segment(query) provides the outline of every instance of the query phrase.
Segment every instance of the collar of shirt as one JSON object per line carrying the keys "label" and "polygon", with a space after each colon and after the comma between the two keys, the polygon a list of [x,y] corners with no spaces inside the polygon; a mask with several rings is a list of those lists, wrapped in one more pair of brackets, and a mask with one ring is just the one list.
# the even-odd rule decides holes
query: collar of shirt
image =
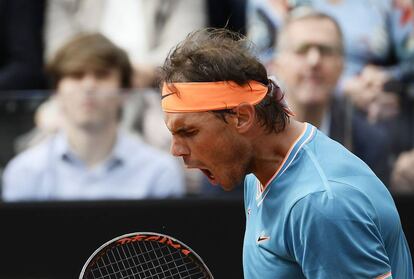
{"label": "collar of shirt", "polygon": [[[127,164],[131,154],[129,152],[129,142],[124,132],[118,131],[116,141],[112,151],[106,159],[95,167],[92,169],[98,169],[102,171],[111,171],[119,166]],[[65,133],[61,132],[62,133],[57,134],[55,143],[56,151],[56,156],[64,162],[75,166],[80,167],[86,168],[85,164],[76,155],[71,149],[67,137]]]}

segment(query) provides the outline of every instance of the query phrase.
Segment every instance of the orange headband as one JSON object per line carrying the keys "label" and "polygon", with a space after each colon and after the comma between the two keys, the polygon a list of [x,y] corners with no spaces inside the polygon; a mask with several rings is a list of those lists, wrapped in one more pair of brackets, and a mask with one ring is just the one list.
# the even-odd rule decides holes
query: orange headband
{"label": "orange headband", "polygon": [[172,83],[164,83],[162,90],[162,107],[165,112],[198,112],[215,110],[230,109],[235,107],[244,102],[254,105],[260,102],[265,96],[268,90],[267,86],[256,81],[249,81],[249,83],[243,86],[241,86],[232,81],[220,81],[218,82],[194,82]]}

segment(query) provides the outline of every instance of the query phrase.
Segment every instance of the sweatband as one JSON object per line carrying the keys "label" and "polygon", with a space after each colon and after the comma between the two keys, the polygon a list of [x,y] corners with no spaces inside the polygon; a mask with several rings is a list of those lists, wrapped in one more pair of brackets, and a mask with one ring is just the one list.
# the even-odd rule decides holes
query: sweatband
{"label": "sweatband", "polygon": [[260,82],[254,81],[249,81],[248,84],[241,86],[232,81],[220,81],[218,82],[190,82],[164,83],[162,90],[162,109],[166,112],[199,112],[217,110],[222,110],[234,108],[242,103],[248,103],[254,105],[260,102],[265,96],[268,91],[268,87]]}

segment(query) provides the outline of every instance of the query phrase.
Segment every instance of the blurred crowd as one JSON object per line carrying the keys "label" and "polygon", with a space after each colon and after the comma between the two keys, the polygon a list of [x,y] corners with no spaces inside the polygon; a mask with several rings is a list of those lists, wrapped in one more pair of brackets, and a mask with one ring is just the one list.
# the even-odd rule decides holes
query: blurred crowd
{"label": "blurred crowd", "polygon": [[[186,169],[181,161],[169,154],[170,136],[163,119],[156,68],[161,66],[169,51],[190,32],[205,27],[224,27],[248,36],[256,46],[257,54],[284,90],[288,102],[298,120],[309,122],[345,146],[364,161],[380,178],[391,191],[401,193],[414,193],[414,4],[412,0],[178,0],[0,0],[0,128],[0,146],[1,196],[3,201],[23,201],[174,198],[192,195],[231,195],[210,184],[200,171]],[[285,28],[285,23],[307,10],[308,6],[337,21],[339,33],[320,22],[312,25],[297,20]],[[232,196],[243,193],[241,187]]]}

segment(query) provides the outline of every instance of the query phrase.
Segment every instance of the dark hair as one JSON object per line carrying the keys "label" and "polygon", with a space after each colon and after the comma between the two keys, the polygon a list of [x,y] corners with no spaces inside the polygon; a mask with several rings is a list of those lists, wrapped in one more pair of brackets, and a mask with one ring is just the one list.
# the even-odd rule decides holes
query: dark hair
{"label": "dark hair", "polygon": [[[270,84],[265,67],[254,54],[254,46],[247,38],[240,34],[225,29],[205,28],[189,34],[186,39],[176,46],[169,54],[160,70],[161,85],[164,82],[170,83],[177,82],[202,82],[233,81],[242,86],[248,84],[248,81],[254,80],[266,85],[270,88]],[[279,102],[281,94],[274,94],[277,89],[280,93],[280,88],[277,86],[272,88],[261,102],[255,106],[256,114],[259,121],[267,132],[281,132],[285,127],[289,117]],[[226,122],[225,114],[233,112],[230,110],[212,111],[217,114]]]}
{"label": "dark hair", "polygon": [[106,69],[110,68],[119,70],[121,75],[121,86],[124,88],[130,88],[132,83],[132,67],[128,57],[125,51],[117,46],[104,36],[98,33],[92,33],[88,34],[80,34],[72,39],[59,49],[54,57],[47,66],[47,71],[49,75],[52,87],[55,88],[60,80],[64,77],[73,73]]}

